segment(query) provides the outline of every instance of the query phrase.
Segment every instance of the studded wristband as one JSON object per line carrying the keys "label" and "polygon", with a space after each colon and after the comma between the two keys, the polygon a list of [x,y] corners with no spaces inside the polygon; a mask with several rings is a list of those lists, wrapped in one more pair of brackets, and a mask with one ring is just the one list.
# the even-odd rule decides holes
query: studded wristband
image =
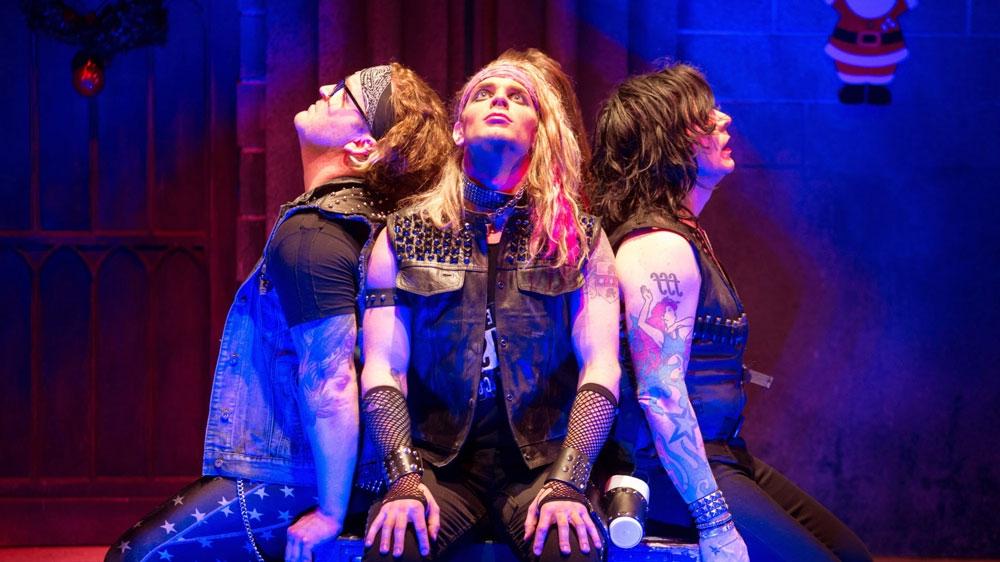
{"label": "studded wristband", "polygon": [[587,456],[574,448],[570,447],[563,447],[552,467],[548,479],[557,481],[564,482],[580,492],[585,492],[592,466]]}
{"label": "studded wristband", "polygon": [[716,518],[729,512],[727,504],[721,490],[717,490],[709,494],[690,503],[688,507],[692,517],[697,525],[705,524]]}
{"label": "studded wristband", "polygon": [[398,479],[407,474],[416,473],[422,475],[423,471],[422,462],[418,452],[410,446],[401,446],[383,460],[386,475],[390,485],[394,484]]}
{"label": "studded wristband", "polygon": [[388,306],[395,306],[399,304],[402,296],[396,288],[389,288],[387,289],[369,289],[365,291],[363,300],[365,309]]}

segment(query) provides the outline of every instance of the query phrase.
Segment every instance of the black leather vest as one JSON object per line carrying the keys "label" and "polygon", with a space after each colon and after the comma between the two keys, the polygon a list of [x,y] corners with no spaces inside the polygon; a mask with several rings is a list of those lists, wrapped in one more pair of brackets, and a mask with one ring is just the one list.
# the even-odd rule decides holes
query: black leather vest
{"label": "black leather vest", "polygon": [[[459,231],[438,229],[424,217],[399,213],[389,216],[388,231],[398,264],[397,288],[404,292],[411,311],[408,397],[415,444],[429,462],[442,467],[456,457],[471,430],[482,363],[487,300],[488,254],[485,222],[470,220]],[[495,285],[495,313],[500,377],[509,425],[526,466],[533,468],[553,462],[565,436],[569,411],[576,394],[579,370],[571,340],[570,299],[583,284],[582,268],[572,265],[554,267],[550,259],[528,254],[528,240],[532,227],[526,209],[518,208],[501,235]],[[583,216],[587,248],[595,245],[600,228],[594,216]]]}
{"label": "black leather vest", "polygon": [[[700,271],[701,282],[689,362],[685,377],[688,392],[710,457],[717,447],[711,444],[744,446],[738,435],[746,400],[743,359],[748,333],[747,317],[735,288],[717,259],[704,232],[674,218],[658,214],[644,214],[633,218],[615,229],[609,238],[615,252],[628,237],[650,230],[663,230],[673,232],[685,238],[690,244]],[[635,376],[623,327],[622,348],[623,367],[621,411],[616,432],[619,441],[631,444],[635,449],[637,464],[642,465],[642,457],[656,459],[656,454],[643,413],[637,404]]]}

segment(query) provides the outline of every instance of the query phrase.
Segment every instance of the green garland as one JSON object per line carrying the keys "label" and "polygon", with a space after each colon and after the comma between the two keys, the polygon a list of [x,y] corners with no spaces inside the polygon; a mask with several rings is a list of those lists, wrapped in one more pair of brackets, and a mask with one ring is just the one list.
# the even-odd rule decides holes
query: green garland
{"label": "green garland", "polygon": [[22,9],[27,17],[29,28],[35,31],[43,32],[61,41],[81,47],[81,53],[97,58],[105,63],[119,53],[141,46],[164,43],[167,35],[167,11],[162,0],[122,0],[105,4],[97,12],[81,13],[62,0],[22,0]]}

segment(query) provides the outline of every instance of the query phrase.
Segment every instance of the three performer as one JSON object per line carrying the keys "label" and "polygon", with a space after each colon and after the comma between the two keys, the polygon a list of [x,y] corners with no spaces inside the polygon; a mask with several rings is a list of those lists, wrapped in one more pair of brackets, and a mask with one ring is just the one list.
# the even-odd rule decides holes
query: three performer
{"label": "three performer", "polygon": [[[506,52],[469,79],[460,92],[450,121],[436,95],[414,72],[396,63],[368,68],[320,90],[320,100],[296,116],[307,193],[283,206],[259,263],[237,294],[223,333],[206,434],[203,476],[147,516],[112,545],[106,560],[183,559],[222,553],[249,559],[309,560],[354,518],[365,535],[365,561],[447,559],[484,531],[507,542],[522,560],[601,560],[609,547],[595,477],[625,471],[651,484],[650,525],[695,526],[703,560],[871,560],[862,542],[829,511],[749,452],[739,435],[748,372],[742,366],[748,323],[739,298],[697,218],[735,162],[728,146],[730,117],[716,108],[712,91],[699,71],[681,63],[626,80],[614,90],[600,112],[591,160],[573,84],[555,61],[536,50]],[[350,485],[371,482],[371,471],[385,492],[377,498]],[[354,365],[357,345],[363,346],[364,367]],[[595,214],[584,212],[585,193]]]}

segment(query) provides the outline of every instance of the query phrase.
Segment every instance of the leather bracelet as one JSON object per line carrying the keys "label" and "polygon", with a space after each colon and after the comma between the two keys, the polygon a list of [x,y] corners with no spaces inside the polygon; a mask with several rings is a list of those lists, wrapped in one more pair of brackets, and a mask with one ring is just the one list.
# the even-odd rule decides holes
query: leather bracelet
{"label": "leather bracelet", "polygon": [[699,531],[699,539],[702,540],[716,537],[726,533],[735,529],[735,523],[731,520],[720,526],[704,531]]}
{"label": "leather bracelet", "polygon": [[[632,497],[640,512],[645,513],[648,508],[648,503],[644,495],[639,491],[633,488],[625,487],[617,487],[608,490],[605,494],[606,497],[612,497],[619,494],[630,496]],[[609,519],[613,519],[618,516],[625,515],[627,513],[617,512],[612,513],[608,513]]]}
{"label": "leather bracelet", "polygon": [[734,520],[731,514],[727,512],[725,516],[717,521],[701,524],[695,525],[699,531],[707,531],[724,525]]}
{"label": "leather bracelet", "polygon": [[407,474],[414,473],[423,474],[422,461],[418,452],[413,448],[406,446],[400,446],[393,454],[385,458],[383,462],[387,478],[390,486],[395,483],[398,479]]}
{"label": "leather bracelet", "polygon": [[563,447],[552,466],[548,479],[563,482],[582,493],[586,490],[590,473],[592,466],[587,455],[571,447]]}
{"label": "leather bracelet", "polygon": [[384,289],[369,289],[365,291],[363,301],[365,309],[387,306],[395,306],[399,304],[402,296],[396,288],[388,288]]}

